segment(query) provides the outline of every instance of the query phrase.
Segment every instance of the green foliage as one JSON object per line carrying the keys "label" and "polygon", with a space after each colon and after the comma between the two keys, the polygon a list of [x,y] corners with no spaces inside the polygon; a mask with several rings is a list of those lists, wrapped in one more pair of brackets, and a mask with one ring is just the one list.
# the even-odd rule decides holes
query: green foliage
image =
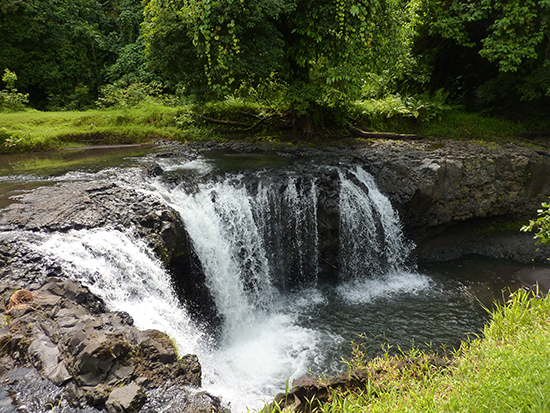
{"label": "green foliage", "polygon": [[143,143],[159,139],[163,139],[183,141],[187,140],[220,139],[207,128],[199,128],[196,123],[197,112],[190,106],[169,107],[150,104],[129,108],[80,111],[42,112],[34,110],[12,113],[0,113],[0,153],[13,153],[45,151],[74,146]]}
{"label": "green foliage", "polygon": [[[100,2],[96,0],[0,0],[0,36],[2,43],[0,50],[0,67],[9,67],[19,75],[20,89],[29,92],[31,103],[38,108],[79,109],[92,105],[97,95],[97,89],[105,82],[106,70],[112,80],[119,80],[123,64],[121,51],[125,46],[137,42],[143,9],[139,0],[119,0],[108,2]],[[127,63],[123,70],[139,72],[142,68],[130,69]]]}
{"label": "green foliage", "polygon": [[0,111],[18,111],[25,110],[28,103],[28,94],[19,93],[15,87],[15,83],[17,80],[17,75],[13,72],[6,68],[3,75],[2,80],[6,86],[5,89],[0,91]]}
{"label": "green foliage", "polygon": [[364,2],[360,0],[334,0],[323,2],[306,2],[295,0],[263,0],[259,1],[239,0],[190,0],[152,0],[147,2],[145,10],[144,35],[147,42],[147,53],[151,66],[173,81],[182,81],[188,92],[197,96],[222,98],[231,93],[266,83],[284,85],[285,100],[297,117],[305,115],[324,117],[321,107],[337,111],[344,109],[347,103],[359,97],[368,73],[392,73],[393,78],[399,78],[410,58],[410,46],[415,34],[417,1],[382,0],[375,2]]}
{"label": "green foliage", "polygon": [[420,128],[432,123],[439,122],[446,113],[451,110],[451,106],[446,102],[447,98],[447,94],[442,90],[438,90],[435,94],[431,95],[427,93],[415,96],[403,96],[399,94],[389,94],[381,98],[375,98],[359,100],[348,105],[350,115],[358,126],[373,130],[381,130],[407,133],[416,131]]}
{"label": "green foliage", "polygon": [[[468,0],[429,0],[424,2],[425,24],[433,40],[423,42],[429,45],[425,52],[434,52],[440,56],[451,48],[446,38],[466,48],[471,48],[491,65],[476,64],[475,57],[457,49],[448,57],[465,69],[477,72],[478,84],[473,83],[462,85],[468,88],[480,87],[481,98],[491,105],[496,105],[507,89],[508,99],[514,94],[524,100],[538,99],[545,95],[550,97],[550,56],[547,51],[550,46],[550,3],[545,0],[483,0],[476,2]],[[467,78],[474,74],[463,73]],[[456,72],[452,67],[450,72]],[[471,81],[476,82],[472,76]],[[449,74],[448,67],[445,71]]]}
{"label": "green foliage", "polygon": [[547,202],[543,202],[541,205],[542,208],[537,210],[538,218],[533,220],[530,220],[529,223],[521,228],[521,231],[526,232],[531,232],[535,231],[534,239],[536,240],[538,244],[547,244],[550,240],[550,204]]}
{"label": "green foliage", "polygon": [[127,84],[123,82],[116,82],[118,83],[105,85],[100,88],[100,95],[97,101],[97,105],[100,109],[113,108],[120,109],[141,106],[145,106],[153,104],[162,105],[175,105],[175,97],[163,94],[164,88],[162,84],[156,83],[135,83]]}
{"label": "green foliage", "polygon": [[478,113],[472,113],[454,109],[442,113],[441,117],[441,121],[435,121],[422,125],[421,132],[428,136],[474,141],[482,143],[490,143],[515,140],[517,136],[526,131],[526,127],[520,123],[496,117],[485,116]]}

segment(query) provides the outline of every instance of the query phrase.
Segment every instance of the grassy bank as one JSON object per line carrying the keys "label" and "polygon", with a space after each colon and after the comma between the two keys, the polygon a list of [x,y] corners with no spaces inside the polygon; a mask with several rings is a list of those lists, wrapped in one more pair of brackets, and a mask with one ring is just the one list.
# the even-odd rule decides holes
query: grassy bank
{"label": "grassy bank", "polygon": [[364,360],[360,357],[352,360],[352,367],[366,369],[369,377],[368,384],[360,388],[341,390],[331,390],[329,402],[322,404],[316,411],[326,413],[391,412],[550,412],[550,298],[533,298],[528,292],[521,290],[513,294],[507,305],[497,307],[492,313],[492,319],[484,329],[482,338],[466,343],[452,356],[434,363],[434,356],[414,351],[401,357],[382,356],[373,360]]}
{"label": "grassy bank", "polygon": [[142,143],[157,139],[183,140],[188,139],[196,139],[205,135],[205,131],[200,129],[191,121],[186,118],[192,112],[186,107],[174,108],[170,107],[149,105],[145,107],[139,107],[128,109],[98,110],[92,110],[81,112],[48,112],[30,111],[11,113],[0,113],[0,153],[14,153],[52,150],[61,148],[88,145],[101,145]]}
{"label": "grassy bank", "polygon": [[[152,104],[122,109],[91,110],[82,112],[41,112],[32,110],[13,113],[0,113],[0,153],[15,153],[52,150],[71,146],[141,143],[157,139],[166,139],[179,141],[212,139],[217,140],[254,138],[268,140],[299,141],[303,138],[295,134],[290,126],[288,115],[285,111],[262,107],[258,104],[233,100],[224,102],[199,106],[186,106],[172,107]],[[351,110],[350,124],[365,130],[423,135],[429,138],[441,137],[461,140],[496,141],[512,141],[530,130],[527,126],[510,121],[491,118],[450,109],[434,115],[426,115],[413,111],[398,111],[392,106],[358,102]],[[346,137],[349,127],[319,129],[319,133],[308,138],[309,143],[330,143],[336,138]]]}

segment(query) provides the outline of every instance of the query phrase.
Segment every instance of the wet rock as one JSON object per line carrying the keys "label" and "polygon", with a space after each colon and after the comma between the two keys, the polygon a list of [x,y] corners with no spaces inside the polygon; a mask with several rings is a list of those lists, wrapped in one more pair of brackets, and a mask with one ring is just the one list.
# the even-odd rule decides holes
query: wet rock
{"label": "wet rock", "polygon": [[[164,385],[168,382],[178,385],[201,386],[201,368],[196,356],[190,354],[179,359],[173,342],[164,334],[156,330],[141,331],[134,327],[130,316],[123,312],[112,312],[97,313],[97,307],[89,303],[96,300],[88,289],[77,282],[48,276],[39,290],[30,291],[35,299],[30,303],[21,304],[26,308],[12,308],[9,319],[4,317],[0,330],[0,356],[2,360],[1,379],[15,380],[7,388],[17,388],[16,374],[21,365],[32,364],[40,374],[63,393],[61,398],[80,408],[86,405],[104,408],[111,412],[137,412],[146,400],[145,391]],[[8,286],[2,286],[3,293],[7,296],[14,290]]]}
{"label": "wet rock", "polygon": [[138,333],[137,338],[137,358],[139,361],[136,366],[136,375],[143,377],[147,379],[148,386],[154,387],[158,387],[168,380],[178,380],[183,384],[200,387],[201,383],[201,368],[198,359],[195,355],[187,355],[178,360],[175,345],[167,335],[156,330],[146,330]]}
{"label": "wet rock", "polygon": [[[44,231],[48,232],[59,231],[65,232],[72,229],[88,229],[109,226],[123,230],[130,227],[135,228],[138,234],[148,241],[151,246],[161,259],[167,264],[174,254],[181,253],[181,249],[187,244],[185,233],[178,215],[172,210],[155,199],[133,190],[120,187],[113,183],[107,182],[96,183],[90,182],[73,182],[43,187],[17,197],[17,202],[0,212],[0,231],[23,230],[33,232]],[[13,257],[8,251],[5,258],[9,261]]]}
{"label": "wet rock", "polygon": [[515,278],[523,285],[528,288],[532,289],[534,291],[538,291],[543,294],[548,294],[550,291],[550,268],[546,267],[542,267],[540,268],[524,269],[519,271],[515,274]]}
{"label": "wet rock", "polygon": [[106,402],[106,408],[109,413],[123,413],[121,412],[133,413],[138,412],[145,402],[146,400],[146,396],[142,388],[133,382],[128,385],[115,388],[110,394]]}

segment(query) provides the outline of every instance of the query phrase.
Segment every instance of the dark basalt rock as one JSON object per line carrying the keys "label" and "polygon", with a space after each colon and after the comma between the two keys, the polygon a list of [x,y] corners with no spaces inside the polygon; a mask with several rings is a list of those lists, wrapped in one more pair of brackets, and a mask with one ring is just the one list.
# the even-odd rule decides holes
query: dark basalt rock
{"label": "dark basalt rock", "polygon": [[[98,407],[107,406],[108,412],[137,411],[145,401],[145,390],[162,386],[168,382],[175,386],[188,386],[199,387],[201,383],[201,368],[196,356],[190,355],[178,358],[174,344],[165,334],[155,330],[140,331],[134,327],[131,319],[126,313],[114,312],[93,313],[84,305],[74,301],[75,297],[84,295],[90,297],[91,293],[84,287],[73,281],[48,277],[41,288],[32,292],[34,299],[31,303],[18,305],[11,310],[0,326],[0,356],[7,360],[3,365],[7,373],[20,365],[32,365],[55,385],[67,388],[72,385],[72,400],[75,405],[89,404]],[[5,286],[0,290],[4,303],[12,293],[13,289]],[[124,388],[124,392],[118,391],[113,395],[114,389]]]}
{"label": "dark basalt rock", "polygon": [[[0,318],[0,378],[3,384],[0,405],[8,403],[17,409],[39,413],[61,405],[64,412],[95,412],[106,409],[110,412],[158,411],[146,406],[154,405],[161,396],[152,390],[160,387],[170,391],[181,406],[197,402],[188,389],[201,387],[201,366],[195,354],[178,358],[173,342],[164,334],[155,330],[141,331],[134,327],[132,318],[126,313],[109,311],[102,300],[78,282],[68,279],[62,264],[35,252],[27,246],[35,238],[38,242],[42,232],[64,232],[72,229],[113,228],[123,231],[129,228],[146,240],[169,268],[173,259],[187,254],[188,241],[177,213],[153,198],[110,183],[75,182],[40,188],[19,197],[17,202],[0,212],[0,300],[7,311],[10,297],[15,290],[25,288],[33,294],[32,302],[16,306]],[[209,411],[220,408],[219,400],[212,396],[211,404],[202,406]],[[208,303],[209,296],[202,296],[203,301]]]}
{"label": "dark basalt rock", "polygon": [[[191,313],[215,324],[219,321],[199,263],[194,255],[177,213],[154,197],[107,182],[73,182],[40,188],[19,196],[15,202],[0,212],[0,292],[5,308],[14,290],[24,288],[34,293],[33,302],[13,307],[6,317],[0,317],[0,407],[25,405],[35,413],[62,403],[67,412],[128,411],[156,411],[161,408],[176,412],[222,411],[219,399],[194,389],[200,385],[200,365],[194,354],[178,358],[171,342],[163,333],[154,330],[138,331],[128,314],[108,311],[103,301],[78,282],[68,280],[62,265],[34,252],[17,238],[23,232],[28,242],[42,233],[106,227],[121,230],[131,229],[145,239],[171,272],[180,295],[187,298]],[[420,260],[433,261],[450,259],[471,253],[527,261],[537,258],[531,234],[523,234],[506,223],[527,220],[550,194],[550,156],[519,146],[488,146],[446,141],[416,141],[412,142],[376,140],[352,146],[326,149],[296,147],[289,149],[281,146],[275,149],[287,155],[324,159],[331,165],[360,165],[374,176],[379,187],[399,210],[407,235],[417,243],[416,255]],[[337,269],[338,233],[338,176],[329,167],[326,174],[317,178],[321,278],[329,279]],[[266,146],[226,143],[197,145],[197,149],[230,149],[240,152],[274,149]],[[302,383],[303,396],[296,390],[291,404],[310,397],[313,384]],[[145,173],[152,177],[163,173],[154,162]],[[528,285],[531,277],[520,273],[517,278]],[[538,258],[545,259],[550,251],[540,248]],[[301,166],[303,174],[308,174],[307,166]]]}
{"label": "dark basalt rock", "polygon": [[509,258],[519,261],[544,260],[550,251],[547,247],[537,250],[531,234],[520,234],[518,222],[525,223],[536,214],[541,202],[546,201],[550,195],[550,158],[526,147],[518,145],[486,145],[442,140],[429,142],[380,141],[358,148],[356,155],[362,164],[375,178],[380,189],[388,195],[399,212],[407,236],[415,241],[418,247],[416,253],[419,260],[430,261],[448,260],[473,253],[499,258]]}

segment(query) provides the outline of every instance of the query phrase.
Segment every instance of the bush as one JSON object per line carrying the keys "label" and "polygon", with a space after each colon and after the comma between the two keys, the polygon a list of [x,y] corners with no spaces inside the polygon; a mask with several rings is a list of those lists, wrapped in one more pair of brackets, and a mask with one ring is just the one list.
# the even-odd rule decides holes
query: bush
{"label": "bush", "polygon": [[20,111],[25,110],[28,103],[28,94],[19,93],[15,87],[15,83],[17,80],[17,75],[13,72],[6,68],[3,75],[2,80],[5,85],[5,89],[0,91],[0,111]]}
{"label": "bush", "polygon": [[522,226],[521,231],[525,232],[529,232],[536,231],[534,237],[538,244],[547,244],[550,240],[550,204],[544,201],[541,205],[542,208],[537,210],[538,216],[537,220],[530,220],[528,225]]}
{"label": "bush", "polygon": [[150,104],[156,104],[172,106],[176,105],[176,100],[175,96],[163,94],[164,87],[159,83],[152,83],[150,84],[138,82],[128,84],[124,82],[116,82],[118,83],[106,85],[100,88],[100,95],[97,101],[97,106],[101,109],[111,108],[118,109],[128,108]]}

